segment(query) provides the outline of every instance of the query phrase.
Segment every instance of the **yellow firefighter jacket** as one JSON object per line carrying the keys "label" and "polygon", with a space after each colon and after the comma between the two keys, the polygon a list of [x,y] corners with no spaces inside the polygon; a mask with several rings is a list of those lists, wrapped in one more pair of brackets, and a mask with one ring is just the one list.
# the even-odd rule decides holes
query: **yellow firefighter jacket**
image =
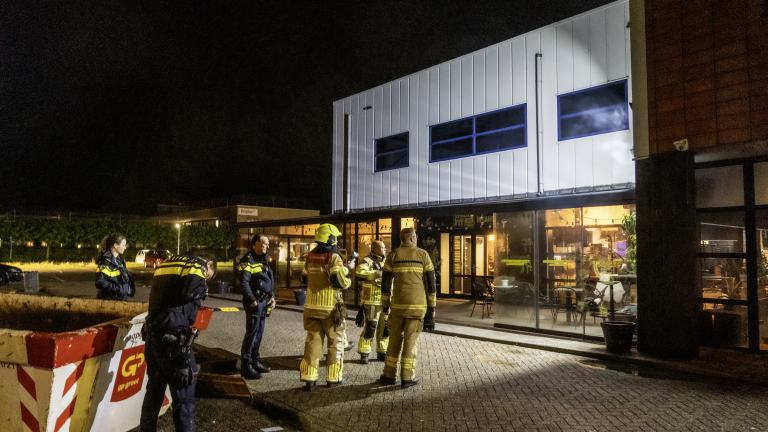
{"label": "yellow firefighter jacket", "polygon": [[372,305],[381,306],[381,279],[379,275],[377,278],[377,272],[382,269],[382,263],[384,262],[374,255],[369,255],[361,260],[360,264],[356,267],[356,275],[358,280],[362,282],[362,299],[363,305]]}
{"label": "yellow firefighter jacket", "polygon": [[427,307],[436,307],[436,287],[434,267],[428,254],[425,250],[409,245],[403,245],[389,253],[386,259],[383,270],[382,285],[382,307],[391,307],[393,313],[398,313],[406,317],[419,318],[424,317]]}
{"label": "yellow firefighter jacket", "polygon": [[[350,287],[351,281],[347,278],[348,270],[343,264],[341,257],[335,252],[319,250],[315,249],[308,254],[303,273],[307,280],[307,292],[304,315],[311,318],[324,319],[329,317],[337,302],[343,300],[337,293]],[[338,286],[334,287],[334,280]]]}

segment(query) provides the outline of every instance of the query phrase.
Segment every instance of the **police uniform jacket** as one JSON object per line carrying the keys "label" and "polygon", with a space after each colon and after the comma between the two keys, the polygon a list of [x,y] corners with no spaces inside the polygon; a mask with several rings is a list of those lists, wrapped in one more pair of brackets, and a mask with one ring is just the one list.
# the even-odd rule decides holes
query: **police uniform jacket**
{"label": "police uniform jacket", "polygon": [[114,256],[111,251],[106,251],[100,258],[98,264],[98,271],[95,284],[98,290],[97,298],[109,300],[125,300],[126,296],[133,297],[135,293],[135,285],[128,272],[123,258]]}
{"label": "police uniform jacket", "polygon": [[274,275],[272,270],[268,264],[268,259],[266,254],[256,254],[252,249],[241,259],[239,264],[240,276],[240,284],[242,292],[242,297],[243,305],[247,307],[257,301],[262,301],[274,297]]}
{"label": "police uniform jacket", "polygon": [[391,307],[392,313],[396,313],[409,318],[419,318],[424,317],[427,307],[435,308],[436,304],[436,286],[434,266],[427,252],[417,247],[410,245],[402,245],[387,256],[383,269],[382,282],[382,307]]}
{"label": "police uniform jacket", "polygon": [[194,324],[202,300],[207,296],[207,287],[205,279],[207,272],[204,261],[193,256],[183,255],[181,256],[174,256],[164,262],[157,268],[153,277],[146,323],[148,331],[153,334],[168,333],[175,333],[187,329]]}
{"label": "police uniform jacket", "polygon": [[349,288],[351,284],[351,280],[347,278],[348,270],[343,264],[341,257],[336,248],[332,247],[317,247],[308,253],[302,275],[306,278],[307,292],[304,311],[304,315],[311,318],[320,319],[328,318],[338,301],[344,301],[336,294],[341,290]]}
{"label": "police uniform jacket", "polygon": [[372,305],[381,306],[381,276],[377,277],[377,272],[382,269],[383,259],[372,254],[362,259],[356,270],[356,276],[358,280],[362,282],[362,291],[363,305]]}

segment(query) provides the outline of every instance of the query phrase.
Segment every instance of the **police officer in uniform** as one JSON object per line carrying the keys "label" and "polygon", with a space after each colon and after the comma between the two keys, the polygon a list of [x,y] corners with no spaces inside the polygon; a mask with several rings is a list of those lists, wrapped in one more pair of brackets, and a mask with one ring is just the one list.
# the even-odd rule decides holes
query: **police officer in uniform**
{"label": "police officer in uniform", "polygon": [[271,372],[270,368],[260,363],[260,356],[259,352],[264,330],[267,310],[275,307],[274,288],[274,276],[272,270],[268,265],[267,251],[269,246],[269,238],[263,234],[256,234],[252,239],[252,248],[239,262],[240,283],[246,315],[246,329],[241,350],[241,375],[247,379],[261,379],[261,374]]}
{"label": "police officer in uniform", "polygon": [[343,377],[343,353],[346,345],[345,328],[346,311],[344,305],[342,290],[349,288],[351,284],[348,274],[354,264],[350,262],[348,266],[344,266],[337,244],[337,240],[341,233],[333,224],[323,224],[316,230],[315,239],[318,246],[308,253],[302,276],[307,286],[307,292],[303,316],[304,328],[307,332],[304,353],[300,366],[300,380],[306,382],[308,391],[314,391],[319,377],[318,370],[323,351],[323,338],[328,337],[328,348],[326,358],[327,373],[326,380],[329,387],[341,385]]}
{"label": "police officer in uniform", "polygon": [[376,344],[377,360],[384,361],[388,343],[388,332],[386,328],[387,314],[382,313],[381,292],[381,283],[383,262],[386,255],[386,247],[382,241],[374,241],[371,245],[371,254],[362,259],[356,270],[357,281],[362,281],[362,301],[365,320],[364,328],[358,343],[358,352],[361,357],[361,364],[368,364],[369,355],[372,349],[374,335],[376,336],[377,346]]}
{"label": "police officer in uniform", "polygon": [[401,385],[405,389],[419,384],[415,374],[417,351],[417,340],[423,329],[433,330],[436,301],[436,283],[434,267],[428,254],[425,250],[416,247],[417,236],[413,228],[406,228],[400,231],[401,246],[388,255],[384,264],[382,278],[382,305],[386,314],[391,309],[387,324],[391,335],[385,359],[385,366],[380,381],[390,385],[395,384],[398,361],[400,365]]}
{"label": "police officer in uniform", "polygon": [[141,411],[140,432],[155,432],[157,428],[157,420],[162,404],[167,386],[170,386],[174,424],[176,432],[195,432],[195,385],[198,368],[191,348],[198,331],[191,328],[195,321],[202,301],[207,295],[206,280],[210,279],[215,272],[215,261],[198,257],[193,251],[180,256],[174,256],[160,265],[153,276],[149,302],[149,309],[142,335],[145,341],[145,351],[148,378],[146,392]]}
{"label": "police officer in uniform", "polygon": [[125,236],[115,234],[107,236],[103,239],[99,248],[98,265],[98,271],[96,277],[97,299],[125,301],[127,297],[133,297],[135,294],[135,285],[128,271],[124,260],[121,256],[125,251],[127,247]]}

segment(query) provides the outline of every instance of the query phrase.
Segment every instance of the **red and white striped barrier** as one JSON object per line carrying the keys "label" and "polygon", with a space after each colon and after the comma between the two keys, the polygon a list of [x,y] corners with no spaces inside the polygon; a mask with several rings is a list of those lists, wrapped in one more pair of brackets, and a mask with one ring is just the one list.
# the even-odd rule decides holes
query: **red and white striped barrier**
{"label": "red and white striped barrier", "polygon": [[[123,432],[137,427],[146,386],[146,365],[143,342],[140,333],[146,314],[146,304],[91,300],[38,297],[10,294],[0,294],[0,309],[14,311],[14,303],[24,307],[18,313],[30,308],[61,310],[68,307],[70,312],[85,313],[92,312],[102,314],[106,311],[125,317],[79,330],[60,333],[49,333],[24,330],[0,329],[0,425],[0,431],[49,432]],[[195,327],[201,330],[207,329],[213,310],[205,307],[200,310]],[[161,415],[167,410],[170,402],[170,394],[167,390]]]}

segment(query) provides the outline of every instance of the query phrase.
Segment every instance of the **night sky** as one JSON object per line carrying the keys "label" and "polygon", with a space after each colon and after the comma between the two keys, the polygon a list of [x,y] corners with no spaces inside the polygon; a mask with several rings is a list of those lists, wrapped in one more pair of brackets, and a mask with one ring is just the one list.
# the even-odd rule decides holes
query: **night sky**
{"label": "night sky", "polygon": [[266,2],[214,0],[209,2],[8,0],[0,2],[0,214],[15,209],[156,214],[157,205],[214,199],[241,194],[303,198],[310,207],[330,212],[331,188],[332,102],[607,3],[603,0],[437,1],[364,1]]}

